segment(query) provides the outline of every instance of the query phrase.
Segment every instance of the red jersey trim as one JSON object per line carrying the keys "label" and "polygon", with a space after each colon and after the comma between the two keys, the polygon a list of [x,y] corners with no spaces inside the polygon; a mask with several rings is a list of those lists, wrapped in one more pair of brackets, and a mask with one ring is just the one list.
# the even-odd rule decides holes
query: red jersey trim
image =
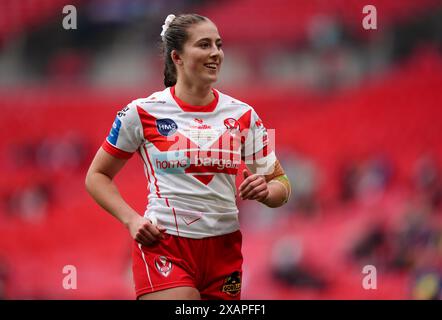
{"label": "red jersey trim", "polygon": [[148,152],[146,147],[144,145],[145,154],[146,152],[146,157],[148,161],[150,167],[151,173],[154,179],[154,185],[156,189],[156,193],[159,199],[160,197],[161,199],[160,191],[157,182],[157,178],[156,178],[154,170],[151,162],[149,156]]}
{"label": "red jersey trim", "polygon": [[212,88],[212,91],[215,97],[215,99],[209,104],[205,106],[195,106],[187,103],[178,98],[175,94],[175,86],[172,86],[170,89],[171,94],[174,99],[178,105],[183,111],[188,112],[213,112],[215,109],[218,103],[219,97],[218,92]]}
{"label": "red jersey trim", "polygon": [[124,159],[130,159],[134,153],[127,152],[117,148],[108,142],[106,138],[102,145],[102,148],[107,152],[113,156],[117,158]]}
{"label": "red jersey trim", "polygon": [[171,146],[176,150],[190,148],[198,148],[198,146],[185,136],[178,132],[175,133],[175,138],[172,140],[167,137],[160,135],[157,128],[156,122],[157,118],[153,116],[143,109],[137,105],[137,109],[143,128],[143,134],[146,139],[150,142],[154,144],[157,149],[161,151],[170,151]]}
{"label": "red jersey trim", "polygon": [[186,174],[195,173],[221,173],[231,175],[236,175],[238,170],[238,168],[223,168],[221,169],[216,166],[205,166],[190,164],[190,166],[184,170]]}

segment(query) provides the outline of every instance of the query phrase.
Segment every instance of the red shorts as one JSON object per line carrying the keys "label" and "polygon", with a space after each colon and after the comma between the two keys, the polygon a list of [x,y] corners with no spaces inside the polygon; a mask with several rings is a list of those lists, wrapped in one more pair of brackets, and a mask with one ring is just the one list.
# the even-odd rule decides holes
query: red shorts
{"label": "red shorts", "polygon": [[134,241],[133,252],[133,274],[137,298],[145,294],[175,287],[188,286],[196,288],[200,293],[202,299],[218,299],[239,300],[241,292],[241,283],[243,258],[241,253],[242,235],[239,230],[229,234],[199,239],[187,238],[166,234],[166,239],[160,241],[153,246],[145,247]]}

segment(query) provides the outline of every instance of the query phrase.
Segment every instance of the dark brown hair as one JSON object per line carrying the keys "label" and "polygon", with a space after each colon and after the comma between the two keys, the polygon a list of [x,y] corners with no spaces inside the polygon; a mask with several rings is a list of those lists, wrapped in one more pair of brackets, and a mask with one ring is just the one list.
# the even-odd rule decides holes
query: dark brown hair
{"label": "dark brown hair", "polygon": [[163,38],[162,45],[162,51],[165,59],[164,78],[164,84],[167,88],[175,85],[177,81],[177,71],[171,57],[171,53],[174,49],[181,54],[184,45],[188,38],[187,30],[190,26],[204,21],[208,21],[208,18],[197,14],[183,14],[176,16],[169,26]]}

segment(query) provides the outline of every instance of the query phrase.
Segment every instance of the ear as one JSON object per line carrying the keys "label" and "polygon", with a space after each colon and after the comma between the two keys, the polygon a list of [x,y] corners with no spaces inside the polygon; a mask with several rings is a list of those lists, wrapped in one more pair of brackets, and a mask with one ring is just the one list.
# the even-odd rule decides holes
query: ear
{"label": "ear", "polygon": [[177,65],[182,65],[183,63],[183,61],[180,56],[176,50],[172,50],[171,54],[171,58],[173,62]]}

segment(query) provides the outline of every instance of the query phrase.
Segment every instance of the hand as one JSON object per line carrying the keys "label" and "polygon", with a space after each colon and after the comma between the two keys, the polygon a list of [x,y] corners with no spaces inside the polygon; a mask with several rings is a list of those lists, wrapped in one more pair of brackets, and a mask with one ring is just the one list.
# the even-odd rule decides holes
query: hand
{"label": "hand", "polygon": [[244,180],[240,186],[239,189],[241,199],[246,200],[244,199],[255,200],[261,202],[265,201],[269,193],[268,187],[264,177],[260,175],[254,174],[250,176],[246,169],[243,172]]}
{"label": "hand", "polygon": [[145,246],[150,246],[156,243],[158,240],[165,239],[165,234],[166,229],[160,226],[156,226],[149,220],[141,216],[138,216],[129,223],[128,226],[129,231],[133,239],[139,243]]}

